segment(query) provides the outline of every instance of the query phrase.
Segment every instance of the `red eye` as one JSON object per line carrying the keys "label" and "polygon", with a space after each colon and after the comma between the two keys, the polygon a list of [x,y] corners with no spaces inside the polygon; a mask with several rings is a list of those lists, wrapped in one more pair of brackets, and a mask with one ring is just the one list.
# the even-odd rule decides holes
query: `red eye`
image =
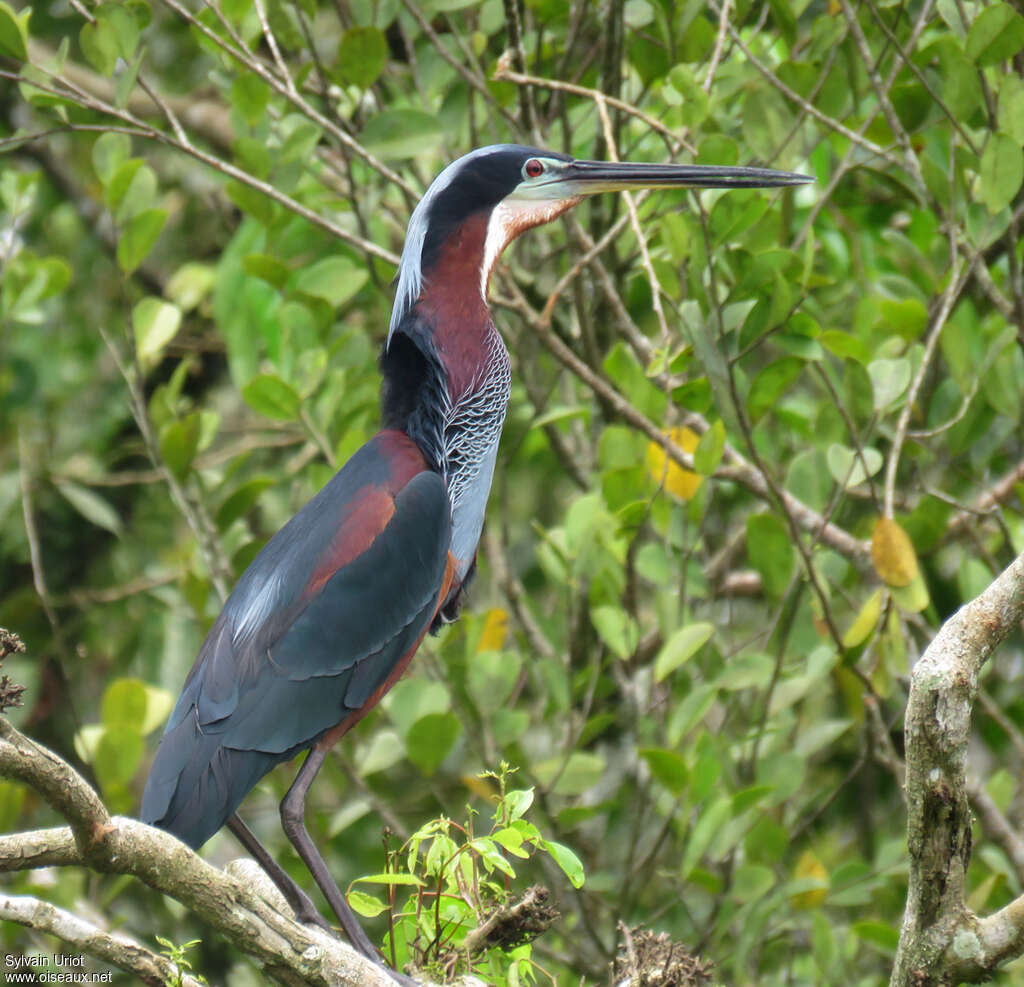
{"label": "red eye", "polygon": [[544,166],[538,159],[529,159],[524,166],[524,174],[530,178],[537,178],[544,172]]}

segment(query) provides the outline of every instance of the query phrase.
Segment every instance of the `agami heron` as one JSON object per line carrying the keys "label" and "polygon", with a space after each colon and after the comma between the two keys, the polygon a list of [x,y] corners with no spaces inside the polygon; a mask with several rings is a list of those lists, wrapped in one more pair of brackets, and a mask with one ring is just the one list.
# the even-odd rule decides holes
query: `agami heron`
{"label": "agami heron", "polygon": [[456,618],[475,559],[510,389],[510,360],[486,303],[489,277],[504,248],[526,230],[554,219],[593,193],[640,188],[730,188],[791,186],[811,180],[799,174],[756,168],[588,161],[521,145],[495,145],[473,151],[443,169],[412,213],[400,264],[395,302],[381,359],[383,429],[360,449],[316,496],[267,543],[240,578],[201,648],[162,738],[143,796],[141,816],[197,849],[226,823],[261,862],[302,920],[323,922],[313,905],[255,839],[235,813],[243,798],[272,767],[310,749],[281,806],[282,826],[356,948],[378,963],[379,957],[330,875],[304,824],[305,796],[330,747],[374,706],[402,674],[426,633]]}

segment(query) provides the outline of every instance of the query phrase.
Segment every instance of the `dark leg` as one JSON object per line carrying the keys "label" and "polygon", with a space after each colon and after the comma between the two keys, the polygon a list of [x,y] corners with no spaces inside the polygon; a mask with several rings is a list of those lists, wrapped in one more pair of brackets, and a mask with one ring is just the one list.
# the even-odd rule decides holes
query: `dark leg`
{"label": "dark leg", "polygon": [[295,914],[297,919],[305,924],[315,924],[331,932],[331,926],[322,916],[309,897],[292,879],[262,845],[254,834],[236,813],[228,821],[227,826],[249,853],[253,856],[280,891]]}
{"label": "dark leg", "polygon": [[281,803],[281,819],[284,832],[309,870],[334,912],[353,947],[373,962],[386,968],[399,984],[415,986],[416,982],[386,967],[380,954],[362,928],[330,873],[325,862],[309,835],[304,823],[305,807],[309,788],[332,745],[327,742],[322,742],[312,748]]}

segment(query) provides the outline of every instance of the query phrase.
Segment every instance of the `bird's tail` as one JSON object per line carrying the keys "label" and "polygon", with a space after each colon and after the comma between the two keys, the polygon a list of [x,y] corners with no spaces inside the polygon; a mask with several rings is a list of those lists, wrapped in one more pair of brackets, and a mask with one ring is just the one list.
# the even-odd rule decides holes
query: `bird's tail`
{"label": "bird's tail", "polygon": [[291,756],[292,752],[279,754],[248,750],[238,750],[222,745],[223,737],[219,733],[201,731],[194,716],[187,716],[165,734],[158,750],[144,791],[140,813],[141,820],[169,832],[194,849],[198,849],[233,815],[248,792],[272,767]]}

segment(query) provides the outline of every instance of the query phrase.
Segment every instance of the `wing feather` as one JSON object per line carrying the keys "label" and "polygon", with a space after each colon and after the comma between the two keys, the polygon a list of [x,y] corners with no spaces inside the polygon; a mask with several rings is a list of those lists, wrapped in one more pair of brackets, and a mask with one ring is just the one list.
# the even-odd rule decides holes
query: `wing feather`
{"label": "wing feather", "polygon": [[259,778],[277,764],[305,748],[371,700],[426,632],[441,602],[451,536],[451,511],[444,480],[426,468],[420,451],[402,433],[382,433],[353,457],[324,489],[269,542],[247,570],[210,631],[170,720],[145,789],[141,816],[197,847],[221,827]]}

